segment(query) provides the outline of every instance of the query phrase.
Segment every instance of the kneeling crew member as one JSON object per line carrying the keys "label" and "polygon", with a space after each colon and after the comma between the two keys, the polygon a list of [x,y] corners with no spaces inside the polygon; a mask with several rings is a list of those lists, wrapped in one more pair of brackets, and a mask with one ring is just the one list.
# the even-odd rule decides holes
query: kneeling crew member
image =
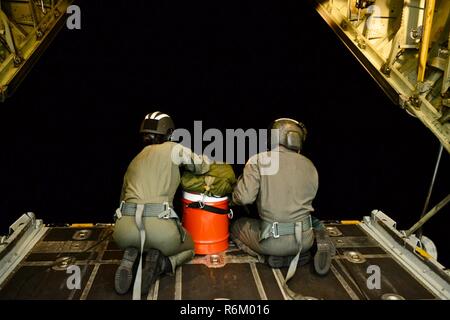
{"label": "kneeling crew member", "polygon": [[[258,154],[248,161],[232,195],[233,203],[237,205],[247,205],[256,201],[261,220],[257,219],[241,218],[234,223],[231,228],[231,236],[238,246],[249,254],[258,257],[260,261],[266,261],[272,268],[289,267],[292,262],[303,264],[311,260],[309,251],[314,241],[314,233],[310,214],[314,211],[312,204],[318,189],[318,173],[312,162],[300,153],[302,146],[305,142],[307,131],[303,124],[294,120],[286,118],[282,118],[273,122],[269,129],[278,129],[278,138],[271,137],[272,150]],[[315,258],[316,271],[320,274],[328,273],[332,253],[327,242],[327,246],[320,246]],[[278,159],[278,171],[273,174],[261,174],[264,166],[261,161],[266,158]],[[326,236],[321,230],[318,240],[328,241]]]}
{"label": "kneeling crew member", "polygon": [[[176,267],[194,258],[194,246],[191,236],[186,233],[173,209],[173,199],[180,182],[179,166],[183,165],[187,169],[195,173],[204,174],[210,169],[207,159],[194,154],[191,150],[171,141],[170,137],[175,128],[171,117],[161,112],[154,112],[147,115],[142,123],[140,131],[143,137],[145,147],[131,162],[124,177],[121,199],[121,207],[116,211],[117,218],[113,236],[118,246],[125,250],[123,258],[115,276],[115,289],[120,294],[124,294],[130,289],[133,278],[135,263],[140,255],[133,291],[133,299],[140,299],[142,293],[148,292],[149,288],[161,274],[175,272]],[[145,264],[142,270],[142,253],[146,251]]]}

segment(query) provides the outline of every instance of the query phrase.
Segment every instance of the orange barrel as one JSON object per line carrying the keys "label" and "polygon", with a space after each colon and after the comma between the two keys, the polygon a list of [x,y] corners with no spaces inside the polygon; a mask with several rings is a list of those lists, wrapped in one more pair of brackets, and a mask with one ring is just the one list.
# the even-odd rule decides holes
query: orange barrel
{"label": "orange barrel", "polygon": [[206,196],[201,194],[197,194],[186,192],[184,192],[182,200],[183,206],[183,215],[182,219],[184,228],[192,235],[195,253],[204,255],[218,253],[227,250],[228,246],[229,230],[229,215],[213,213],[200,208],[191,208],[187,206],[194,202],[201,202],[206,205],[225,210],[228,210],[228,197],[223,197],[219,198]]}

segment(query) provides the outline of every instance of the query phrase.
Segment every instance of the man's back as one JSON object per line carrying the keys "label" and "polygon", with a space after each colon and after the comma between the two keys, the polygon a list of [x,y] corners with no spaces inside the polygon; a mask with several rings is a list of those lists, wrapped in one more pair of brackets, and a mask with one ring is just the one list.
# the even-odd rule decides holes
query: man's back
{"label": "man's back", "polygon": [[[263,153],[252,158],[246,166],[243,175],[235,189],[233,196],[234,201],[238,204],[247,204],[251,203],[256,199],[257,205],[261,218],[267,221],[290,222],[297,221],[314,210],[312,206],[312,202],[316,195],[318,188],[318,176],[317,171],[312,162],[307,158],[282,146],[280,146],[270,152],[277,152],[279,157],[279,167],[277,173],[272,175],[261,175],[261,164],[255,160],[262,155],[263,157],[268,153]],[[273,154],[271,158],[277,158]]]}
{"label": "man's back", "polygon": [[173,163],[171,158],[172,150],[176,144],[172,142],[164,142],[166,143],[151,145],[146,147],[133,159],[128,168],[124,178],[124,183],[122,193],[122,200],[126,202],[141,203],[158,203],[167,202],[172,203],[174,195],[179,184],[180,180],[179,167]]}

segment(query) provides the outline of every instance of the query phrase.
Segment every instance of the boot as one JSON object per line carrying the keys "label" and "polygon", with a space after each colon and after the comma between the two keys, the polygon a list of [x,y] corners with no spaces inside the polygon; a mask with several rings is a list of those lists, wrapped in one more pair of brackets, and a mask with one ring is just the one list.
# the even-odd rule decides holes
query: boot
{"label": "boot", "polygon": [[123,294],[127,293],[130,288],[133,281],[133,276],[134,266],[138,256],[138,249],[130,247],[125,250],[121,263],[116,271],[115,276],[115,289],[118,294]]}
{"label": "boot", "polygon": [[321,275],[325,275],[328,273],[331,266],[331,259],[335,254],[335,247],[328,235],[325,229],[321,229],[319,230],[315,230],[316,241],[317,247],[317,251],[314,257],[314,267],[317,274]]}
{"label": "boot", "polygon": [[145,260],[144,266],[142,270],[142,277],[143,275],[142,284],[142,293],[147,294],[150,288],[156,281],[163,274],[172,272],[172,266],[170,261],[168,257],[164,256],[159,250],[155,249],[150,249],[147,253]]}
{"label": "boot", "polygon": [[[266,261],[268,265],[272,268],[276,268],[289,267],[292,260],[293,260],[295,256],[268,256]],[[311,259],[311,255],[309,251],[306,252],[301,254],[300,255],[298,263],[298,266],[302,266],[307,264]]]}

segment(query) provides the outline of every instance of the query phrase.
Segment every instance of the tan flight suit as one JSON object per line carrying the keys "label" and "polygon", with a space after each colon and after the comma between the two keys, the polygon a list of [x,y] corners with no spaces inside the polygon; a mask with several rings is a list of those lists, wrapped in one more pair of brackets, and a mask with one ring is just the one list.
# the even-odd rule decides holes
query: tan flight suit
{"label": "tan flight suit", "polygon": [[[209,169],[209,162],[207,158],[203,158],[195,154],[191,150],[173,142],[164,143],[147,146],[133,159],[128,168],[124,177],[121,200],[127,203],[143,204],[168,202],[173,208],[173,199],[180,182],[180,175],[179,166],[184,165],[186,169],[198,174],[206,173]],[[178,266],[188,261],[194,257],[194,245],[191,237],[188,233],[183,243],[176,221],[172,219],[161,219],[157,217],[143,217],[146,234],[145,249],[157,249],[170,259],[173,271]],[[123,216],[116,221],[113,237],[119,247],[123,249],[130,247],[140,248],[140,237],[134,216]],[[172,153],[176,145],[178,149],[177,157],[179,164],[172,162]]]}
{"label": "tan flight suit", "polygon": [[[318,188],[318,173],[312,162],[304,156],[288,149],[283,146],[279,146],[270,152],[278,153],[279,159],[279,168],[277,173],[272,175],[261,175],[262,165],[258,157],[270,154],[266,152],[255,156],[249,160],[245,167],[242,175],[239,179],[233,193],[233,202],[238,205],[244,205],[256,202],[261,219],[270,223],[277,222],[282,223],[297,222],[302,220],[313,212],[312,202],[316,195]],[[263,255],[285,256],[297,254],[299,247],[293,234],[285,235],[278,238],[269,237],[268,239],[260,240],[261,220],[257,219],[241,218],[234,223],[231,228],[231,236],[240,248],[263,261]],[[313,244],[314,236],[312,229],[302,232],[302,252],[308,251]],[[277,156],[273,153],[272,157]]]}

